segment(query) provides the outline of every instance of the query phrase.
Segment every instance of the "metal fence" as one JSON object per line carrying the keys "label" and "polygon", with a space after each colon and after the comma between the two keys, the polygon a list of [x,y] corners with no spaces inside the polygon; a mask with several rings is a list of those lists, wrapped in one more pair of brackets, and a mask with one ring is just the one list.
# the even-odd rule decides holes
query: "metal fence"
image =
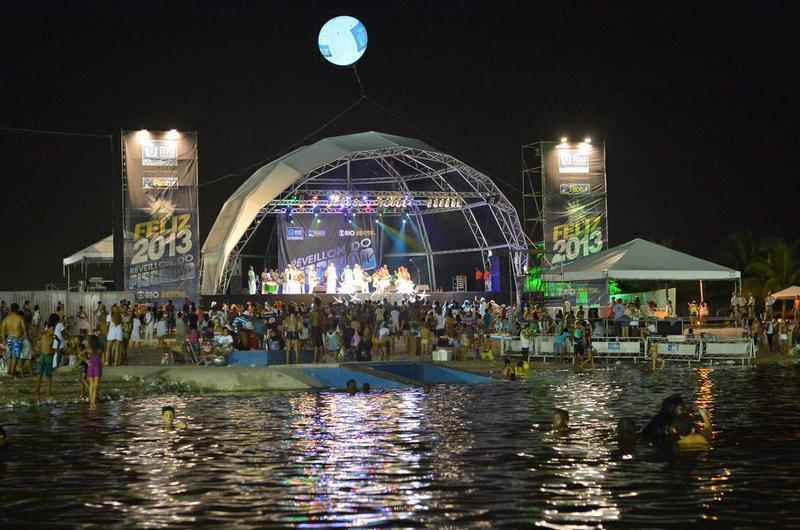
{"label": "metal fence", "polygon": [[96,320],[94,313],[98,302],[102,302],[107,308],[123,299],[134,300],[134,292],[122,291],[94,292],[69,292],[62,290],[54,290],[52,291],[0,291],[0,299],[8,304],[18,303],[21,309],[25,301],[29,301],[32,307],[38,304],[43,320],[46,320],[50,314],[55,312],[59,301],[65,303],[65,314],[68,318],[76,315],[80,306],[83,305],[87,312],[91,328],[95,328]]}
{"label": "metal fence", "polygon": [[[693,337],[687,337],[683,335],[651,336],[646,338],[634,337],[596,337],[592,339],[596,361],[630,361],[635,362],[651,360],[655,353],[659,359],[671,362],[702,363],[712,364],[721,361],[738,361],[743,364],[751,362],[757,356],[752,339],[735,337],[723,337],[706,334]],[[555,336],[539,335],[531,338],[528,354],[528,360],[532,359],[573,361],[573,348],[571,340],[567,340],[562,344],[555,344]],[[501,354],[520,355],[520,342],[506,337],[507,346],[501,349]]]}

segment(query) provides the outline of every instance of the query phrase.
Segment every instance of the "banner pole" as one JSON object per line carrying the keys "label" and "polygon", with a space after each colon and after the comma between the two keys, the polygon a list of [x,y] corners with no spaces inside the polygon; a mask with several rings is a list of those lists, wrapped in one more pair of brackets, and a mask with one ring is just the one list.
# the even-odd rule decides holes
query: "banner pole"
{"label": "banner pole", "polygon": [[123,196],[127,187],[124,182],[127,176],[123,167],[124,148],[122,131],[120,129],[119,144],[112,139],[110,148],[112,163],[112,222],[113,244],[113,273],[114,287],[116,291],[124,291],[126,287],[124,283],[124,227],[125,209]]}

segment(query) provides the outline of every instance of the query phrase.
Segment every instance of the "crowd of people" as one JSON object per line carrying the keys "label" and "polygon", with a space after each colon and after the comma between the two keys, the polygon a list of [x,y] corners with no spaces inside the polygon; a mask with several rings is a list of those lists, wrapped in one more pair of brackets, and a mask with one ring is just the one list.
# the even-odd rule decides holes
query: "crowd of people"
{"label": "crowd of people", "polygon": [[[236,350],[265,350],[285,353],[287,363],[300,363],[304,351],[312,362],[390,360],[399,346],[422,358],[430,358],[434,348],[449,348],[455,360],[494,359],[491,334],[518,337],[522,356],[526,357],[537,335],[553,336],[557,354],[571,352],[579,366],[594,368],[592,337],[644,337],[656,332],[656,312],[665,313],[652,302],[642,304],[637,298],[627,303],[615,298],[605,310],[609,318],[600,318],[598,309],[572,308],[567,300],[556,312],[535,305],[519,308],[480,298],[458,302],[430,302],[424,297],[391,302],[386,298],[353,302],[336,300],[323,304],[318,296],[310,304],[280,301],[238,305],[225,302],[205,308],[186,300],[181,308],[172,303],[145,305],[122,300],[108,308],[101,302],[94,308],[79,307],[75,315],[67,316],[62,302],[46,320],[37,306],[0,303],[0,337],[7,354],[7,374],[36,378],[38,391],[43,377],[47,380],[49,394],[53,368],[67,365],[81,372],[81,394],[93,399],[104,365],[127,365],[129,352],[141,349],[144,343],[159,344],[168,360],[173,344],[192,352],[200,359],[223,359]],[[786,354],[800,343],[800,324],[774,317],[769,302],[761,315],[745,302],[744,311],[733,315],[741,320],[744,331],[762,349]]]}

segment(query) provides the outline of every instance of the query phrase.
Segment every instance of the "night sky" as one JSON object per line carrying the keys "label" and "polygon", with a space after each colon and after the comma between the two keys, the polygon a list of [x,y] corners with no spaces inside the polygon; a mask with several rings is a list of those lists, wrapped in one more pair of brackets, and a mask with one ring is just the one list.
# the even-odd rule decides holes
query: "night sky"
{"label": "night sky", "polygon": [[[675,248],[714,259],[723,236],[750,226],[759,234],[796,239],[799,215],[796,146],[798,139],[798,22],[791,2],[707,3],[660,3],[661,10],[635,3],[447,2],[296,3],[289,7],[273,2],[98,2],[15,3],[25,7],[4,8],[0,38],[0,126],[109,135],[124,129],[181,129],[199,132],[200,184],[278,154],[335,116],[358,98],[360,89],[352,72],[325,63],[315,46],[318,29],[329,17],[346,13],[364,21],[369,35],[369,48],[357,67],[367,93],[413,128],[366,101],[313,139],[369,129],[416,137],[443,149],[491,175],[512,200],[518,200],[521,143],[588,136],[606,142],[611,245],[637,237],[672,241]],[[0,289],[40,289],[50,281],[65,285],[60,260],[110,233],[112,224],[110,139],[23,134],[0,131],[0,166],[3,231]],[[225,198],[250,174],[200,188],[201,232],[207,233]]]}

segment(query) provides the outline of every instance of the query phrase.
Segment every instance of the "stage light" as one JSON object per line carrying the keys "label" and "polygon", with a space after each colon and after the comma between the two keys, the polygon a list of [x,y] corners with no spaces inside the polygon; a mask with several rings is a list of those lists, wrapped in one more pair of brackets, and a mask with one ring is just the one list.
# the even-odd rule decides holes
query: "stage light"
{"label": "stage light", "polygon": [[584,143],[589,144],[591,144],[592,141],[590,137],[586,137],[584,140]]}
{"label": "stage light", "polygon": [[568,139],[567,137],[561,137],[561,143],[565,143],[569,140]]}
{"label": "stage light", "polygon": [[362,198],[362,200],[366,202],[368,199],[367,195],[363,195]]}
{"label": "stage light", "polygon": [[170,129],[172,130],[168,131],[166,135],[167,139],[175,140],[176,139],[180,138],[180,133],[175,129]]}
{"label": "stage light", "polygon": [[402,224],[405,224],[406,223],[406,219],[405,218],[402,220]]}
{"label": "stage light", "polygon": [[489,249],[487,255],[488,253],[488,257],[492,257],[493,253],[491,249]]}
{"label": "stage light", "polygon": [[137,132],[137,137],[142,138],[149,136],[148,130],[146,129],[141,129],[141,130]]}

